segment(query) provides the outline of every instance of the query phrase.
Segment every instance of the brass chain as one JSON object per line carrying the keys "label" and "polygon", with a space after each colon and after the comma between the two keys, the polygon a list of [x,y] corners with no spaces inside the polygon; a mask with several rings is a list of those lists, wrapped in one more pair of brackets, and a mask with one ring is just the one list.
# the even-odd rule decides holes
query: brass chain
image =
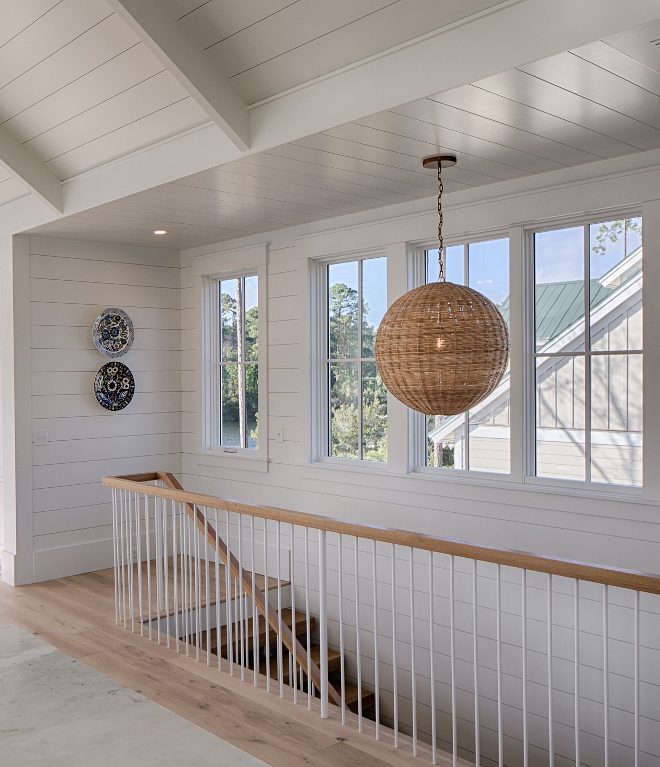
{"label": "brass chain", "polygon": [[445,282],[444,267],[444,254],[442,230],[443,221],[442,204],[441,200],[443,191],[443,185],[441,177],[441,165],[439,160],[438,163],[438,185],[439,189],[438,194],[438,214],[439,218],[438,229],[439,251],[438,257],[439,261],[439,273],[438,282]]}

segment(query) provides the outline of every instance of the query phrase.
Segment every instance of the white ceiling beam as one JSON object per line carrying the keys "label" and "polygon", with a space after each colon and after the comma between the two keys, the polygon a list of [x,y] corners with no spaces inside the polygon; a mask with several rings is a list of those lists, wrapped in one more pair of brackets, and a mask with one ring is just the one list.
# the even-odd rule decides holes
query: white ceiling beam
{"label": "white ceiling beam", "polygon": [[165,4],[156,0],[106,0],[112,8],[142,41],[226,135],[239,150],[246,151],[250,144],[250,120],[247,103],[225,75],[174,16],[171,16]]}
{"label": "white ceiling beam", "polygon": [[[660,17],[659,0],[626,0],[626,12],[622,15],[620,0],[510,0],[490,10],[295,89],[250,108],[252,145],[243,155],[217,126],[209,123],[64,182],[65,214],[73,214],[235,160],[372,114],[568,50]],[[43,209],[39,210],[26,200],[0,211],[0,237],[53,220]],[[131,4],[142,4],[141,0],[130,0]]]}
{"label": "white ceiling beam", "polygon": [[660,3],[656,0],[626,0],[624,15],[620,0],[508,0],[498,5],[414,40],[252,106],[251,111],[252,150],[256,152],[275,146],[482,79],[519,66],[560,53],[660,17]]}
{"label": "white ceiling beam", "polygon": [[15,139],[4,129],[0,127],[0,165],[46,205],[54,213],[61,214],[63,210],[63,195],[61,182],[43,163],[38,160],[19,142]]}

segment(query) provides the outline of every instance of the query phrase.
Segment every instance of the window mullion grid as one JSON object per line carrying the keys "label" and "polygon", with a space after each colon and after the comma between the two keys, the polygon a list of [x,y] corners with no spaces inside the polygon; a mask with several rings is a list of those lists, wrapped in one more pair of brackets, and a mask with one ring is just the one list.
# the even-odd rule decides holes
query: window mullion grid
{"label": "window mullion grid", "polygon": [[357,365],[358,369],[358,447],[358,459],[362,461],[363,455],[362,449],[363,441],[363,424],[362,379],[362,321],[363,315],[362,292],[362,272],[363,261],[361,258],[358,262],[358,351],[357,355],[358,361]]}
{"label": "window mullion grid", "polygon": [[584,331],[585,345],[585,482],[591,482],[591,358],[591,337],[590,314],[590,260],[589,256],[590,238],[590,226],[585,224],[583,228],[584,234],[584,318],[585,327]]}
{"label": "window mullion grid", "polygon": [[215,347],[215,358],[218,363],[215,367],[215,381],[212,387],[213,395],[213,403],[211,408],[212,418],[212,430],[211,444],[222,445],[223,432],[222,403],[222,354],[223,334],[222,311],[222,297],[221,290],[222,282],[218,280],[214,291],[216,303],[214,305],[219,330],[218,335],[218,341]]}
{"label": "window mullion grid", "polygon": [[[470,437],[469,418],[470,414],[469,409],[464,415],[464,429],[465,435],[464,442],[465,446],[463,464],[464,470],[469,471],[470,449],[470,444],[469,446]],[[464,285],[469,287],[469,243],[464,243]]]}

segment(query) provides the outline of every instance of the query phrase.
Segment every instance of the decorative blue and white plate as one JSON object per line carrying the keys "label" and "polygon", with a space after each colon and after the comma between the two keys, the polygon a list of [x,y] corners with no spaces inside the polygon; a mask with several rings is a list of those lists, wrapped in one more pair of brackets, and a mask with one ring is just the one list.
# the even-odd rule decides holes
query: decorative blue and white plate
{"label": "decorative blue and white plate", "polygon": [[119,308],[107,308],[98,315],[93,325],[93,340],[98,350],[107,357],[116,358],[121,356],[128,352],[134,342],[134,331],[133,324],[129,316]]}
{"label": "decorative blue and white plate", "polygon": [[135,392],[135,384],[133,375],[128,367],[122,363],[113,361],[105,364],[98,370],[94,383],[94,393],[100,405],[109,411],[119,411],[126,407],[131,401]]}

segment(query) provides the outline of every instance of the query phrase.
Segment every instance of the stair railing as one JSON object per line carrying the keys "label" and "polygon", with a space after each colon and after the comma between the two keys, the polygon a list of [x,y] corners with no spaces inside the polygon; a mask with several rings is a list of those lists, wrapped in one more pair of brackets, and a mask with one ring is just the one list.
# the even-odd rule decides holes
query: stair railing
{"label": "stair railing", "polygon": [[[156,472],[102,479],[112,489],[116,622],[162,641],[198,658],[205,645],[207,665],[211,665],[214,630],[218,669],[224,661],[233,675],[238,665],[243,680],[252,668],[255,687],[260,680],[260,615],[264,617],[265,688],[270,692],[270,630],[277,641],[275,674],[283,697],[285,684],[311,708],[314,696],[320,694],[321,717],[328,718],[330,702],[340,706],[342,723],[355,722],[396,747],[409,742],[414,756],[427,754],[434,764],[480,764],[483,758],[500,765],[550,764],[560,758],[576,764],[640,764],[654,749],[657,716],[651,694],[660,684],[654,623],[660,620],[660,576],[467,543],[412,532],[361,525],[304,513],[249,505],[184,491],[171,473]],[[311,601],[318,614],[319,665],[313,660]],[[297,588],[305,593],[305,612],[299,629],[295,603]],[[317,531],[318,558],[310,564],[310,531]],[[270,576],[268,550],[275,535],[276,575]],[[262,534],[263,560],[257,565],[257,534]],[[289,526],[288,551],[282,547],[282,525]],[[290,613],[283,608],[283,591],[290,591]],[[283,577],[282,552],[288,559],[288,583]],[[339,692],[328,680],[336,665]],[[277,610],[271,603],[271,584],[277,588]],[[310,573],[318,570],[315,588],[310,588]],[[304,587],[295,576],[304,567]],[[328,597],[338,609],[329,616]],[[288,653],[289,673],[285,670],[284,647]],[[353,601],[353,615],[344,608]],[[307,635],[304,646],[296,635]]]}

